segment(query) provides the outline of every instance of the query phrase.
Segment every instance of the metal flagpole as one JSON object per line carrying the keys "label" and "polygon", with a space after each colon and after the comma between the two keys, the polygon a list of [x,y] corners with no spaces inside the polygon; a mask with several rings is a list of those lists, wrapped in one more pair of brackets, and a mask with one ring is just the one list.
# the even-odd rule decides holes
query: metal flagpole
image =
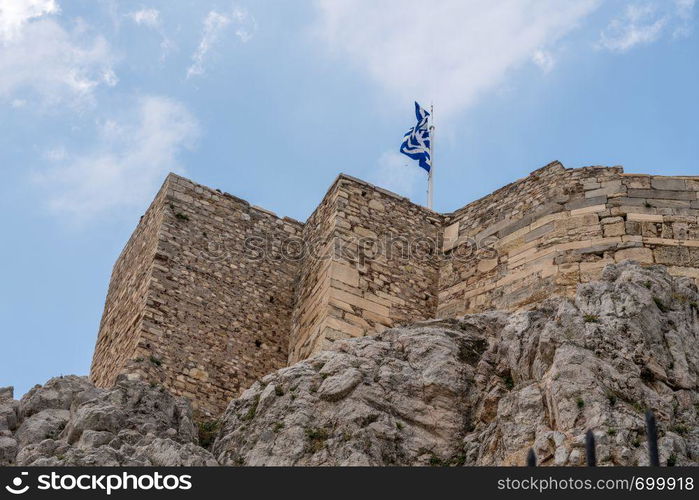
{"label": "metal flagpole", "polygon": [[429,209],[433,209],[433,185],[434,159],[434,117],[433,104],[431,104],[430,109],[429,132],[430,130],[430,171],[428,172],[428,176],[427,205]]}

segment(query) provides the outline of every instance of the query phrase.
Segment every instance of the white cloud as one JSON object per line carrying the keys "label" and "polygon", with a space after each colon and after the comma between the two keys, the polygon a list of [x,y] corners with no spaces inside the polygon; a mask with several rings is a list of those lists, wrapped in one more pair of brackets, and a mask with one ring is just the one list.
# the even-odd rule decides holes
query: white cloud
{"label": "white cloud", "polygon": [[151,8],[145,8],[140,10],[129,13],[128,15],[135,23],[139,25],[143,25],[152,28],[156,28],[160,27],[161,23],[160,13],[157,9]]}
{"label": "white cloud", "polygon": [[231,14],[231,18],[235,21],[236,25],[235,35],[244,43],[248,42],[253,36],[257,28],[256,20],[250,15],[248,11],[239,8],[235,8]]}
{"label": "white cloud", "polygon": [[118,82],[112,67],[114,57],[107,41],[102,36],[90,36],[88,27],[79,19],[71,31],[67,31],[53,17],[45,17],[58,12],[58,7],[54,1],[31,0],[26,3],[7,0],[0,0],[0,99],[17,100],[15,94],[22,92],[36,95],[41,104],[52,105],[67,101],[73,104],[83,105],[92,102],[93,92],[101,83],[111,87]]}
{"label": "white cloud", "polygon": [[5,41],[11,40],[19,36],[23,27],[32,19],[59,12],[59,7],[54,0],[0,0],[0,40]]}
{"label": "white cloud", "polygon": [[690,32],[695,0],[666,0],[661,2],[636,2],[627,4],[622,15],[612,20],[600,36],[598,47],[617,52],[625,52],[635,47],[649,44],[658,40],[668,32],[674,37],[685,36]]}
{"label": "white cloud", "polygon": [[398,8],[394,2],[367,0],[316,0],[320,13],[316,27],[317,34],[330,50],[348,55],[353,64],[402,102],[410,102],[415,99],[427,102],[434,101],[442,116],[468,106],[483,92],[501,84],[508,71],[530,61],[542,46],[551,47],[574,28],[600,4],[598,0],[444,0],[426,5],[423,0],[403,0]]}
{"label": "white cloud", "polygon": [[152,29],[160,35],[161,39],[160,47],[162,52],[161,55],[161,61],[175,48],[175,44],[167,35],[163,26],[160,11],[154,8],[144,8],[140,10],[131,12],[127,15],[135,24]]}
{"label": "white cloud", "polygon": [[542,50],[538,50],[533,53],[532,60],[537,66],[539,66],[544,73],[547,73],[551,71],[555,65],[555,60],[553,56],[550,52]]}
{"label": "white cloud", "polygon": [[221,13],[211,10],[204,19],[204,26],[200,42],[196,50],[192,56],[193,64],[187,69],[187,78],[204,74],[205,72],[204,64],[208,54],[211,50],[219,41],[227,27],[232,24],[235,26],[235,34],[244,43],[248,42],[252,37],[257,28],[256,20],[245,10],[237,8],[228,13]]}
{"label": "white cloud", "polygon": [[54,164],[47,170],[35,175],[35,181],[47,191],[49,208],[57,213],[69,216],[72,220],[80,222],[108,213],[126,209],[142,209],[169,171],[182,171],[178,158],[183,150],[190,149],[195,145],[199,132],[199,125],[194,116],[180,103],[163,97],[151,96],[141,98],[132,114],[125,119],[108,120],[99,126],[99,142],[89,151],[72,154],[61,147],[48,151],[45,156]]}
{"label": "white cloud", "polygon": [[372,171],[369,175],[369,181],[383,188],[387,189],[403,196],[411,198],[416,195],[417,187],[422,181],[426,192],[426,181],[427,175],[424,170],[416,166],[414,162],[405,156],[396,152],[390,151],[382,154],[378,161],[378,167],[376,171]]}

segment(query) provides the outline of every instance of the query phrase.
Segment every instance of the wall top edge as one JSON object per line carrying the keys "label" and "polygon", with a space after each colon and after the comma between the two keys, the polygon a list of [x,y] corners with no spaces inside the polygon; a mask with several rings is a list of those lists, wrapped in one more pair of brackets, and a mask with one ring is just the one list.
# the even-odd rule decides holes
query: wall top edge
{"label": "wall top edge", "polygon": [[[418,204],[406,197],[366,181],[345,173],[339,173],[329,187],[322,199],[323,201],[332,194],[343,181],[352,183],[412,205],[427,215],[445,217],[454,217],[476,203],[502,191],[510,189],[515,185],[533,177],[538,177],[562,173],[610,171],[623,177],[640,177],[678,179],[699,180],[699,176],[681,176],[629,173],[624,172],[623,166],[606,166],[596,165],[573,168],[566,168],[561,162],[556,160],[531,172],[526,176],[518,179],[480,198],[475,200],[452,212],[440,213]],[[201,188],[206,190],[213,194],[229,198],[248,206],[250,210],[295,224],[302,226],[306,223],[287,216],[280,217],[275,213],[262,207],[256,206],[243,199],[217,189],[211,188],[174,173],[169,173],[164,184],[171,182],[182,183]]]}

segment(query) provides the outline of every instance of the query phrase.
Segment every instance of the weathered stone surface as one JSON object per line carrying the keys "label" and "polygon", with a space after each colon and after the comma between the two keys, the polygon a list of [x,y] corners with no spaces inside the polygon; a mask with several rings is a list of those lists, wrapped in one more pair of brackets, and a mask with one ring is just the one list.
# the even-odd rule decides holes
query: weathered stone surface
{"label": "weathered stone surface", "polygon": [[15,435],[21,447],[48,439],[53,439],[58,437],[65,427],[70,416],[70,411],[58,409],[47,409],[39,412],[24,420],[19,427]]}
{"label": "weathered stone surface", "polygon": [[591,428],[596,434],[598,463],[602,465],[646,465],[644,410],[653,409],[659,422],[661,462],[673,460],[679,465],[699,464],[699,440],[697,411],[699,375],[699,317],[696,307],[699,296],[696,285],[691,279],[671,277],[661,266],[644,268],[625,262],[605,267],[601,281],[580,285],[574,299],[552,298],[530,311],[485,313],[452,320],[437,320],[385,331],[374,337],[336,342],[331,349],[261,379],[229,406],[213,450],[220,463],[230,465],[411,465],[423,464],[522,465],[531,446],[542,465],[584,465],[584,433]]}
{"label": "weathered stone surface", "polygon": [[678,274],[698,279],[699,263],[690,256],[676,262],[657,248],[682,243],[688,247],[699,244],[699,178],[624,174],[622,167],[588,167],[568,169],[556,161],[452,213],[438,214],[393,193],[346,175],[339,175],[306,223],[280,217],[245,201],[170,174],[114,266],[90,377],[100,387],[111,387],[120,372],[162,385],[174,394],[190,398],[198,414],[219,415],[233,397],[270,372],[310,356],[343,339],[377,333],[392,326],[435,317],[448,317],[497,309],[515,310],[532,306],[553,295],[571,296],[579,283],[597,279],[606,261],[632,258],[651,265],[656,254]]}
{"label": "weathered stone surface", "polygon": [[13,394],[14,388],[12,387],[0,387],[0,401],[13,399]]}
{"label": "weathered stone surface", "polygon": [[56,410],[69,410],[73,401],[82,401],[93,398],[99,391],[83,377],[72,376],[57,377],[50,380],[43,386],[36,386],[24,395],[20,401],[20,414],[23,418],[27,418],[33,415],[49,409]]}
{"label": "weathered stone surface", "polygon": [[619,262],[626,260],[630,260],[638,262],[644,264],[649,264],[653,263],[653,253],[651,249],[645,248],[627,248],[629,249],[618,250],[614,255],[616,261]]}
{"label": "weathered stone surface", "polygon": [[4,466],[13,464],[15,460],[17,452],[18,444],[16,440],[10,437],[2,436],[0,434],[0,466]]}
{"label": "weathered stone surface", "polygon": [[[61,465],[104,466],[136,465],[147,466],[189,466],[216,465],[216,461],[209,452],[197,444],[197,432],[192,422],[192,408],[186,400],[174,397],[160,388],[121,376],[113,389],[98,389],[91,385],[85,377],[69,376],[52,379],[43,386],[36,386],[18,402],[14,402],[19,409],[20,417],[16,431],[6,431],[9,435],[0,434],[0,464],[57,466]],[[0,404],[5,405],[13,401],[5,400]]]}

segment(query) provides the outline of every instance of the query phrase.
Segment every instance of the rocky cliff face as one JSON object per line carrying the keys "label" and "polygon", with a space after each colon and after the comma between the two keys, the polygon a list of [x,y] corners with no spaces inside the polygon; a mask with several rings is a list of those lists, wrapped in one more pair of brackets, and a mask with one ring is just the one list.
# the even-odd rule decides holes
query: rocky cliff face
{"label": "rocky cliff face", "polygon": [[689,279],[672,279],[663,268],[643,268],[627,263],[606,267],[602,281],[580,286],[574,301],[555,297],[534,310],[511,314],[495,312],[389,330],[377,336],[335,343],[334,348],[262,379],[229,405],[213,452],[221,464],[236,465],[460,465],[523,465],[528,449],[533,446],[540,464],[575,465],[584,463],[584,434],[587,428],[595,431],[599,464],[647,465],[644,423],[644,410],[653,409],[660,423],[660,450],[662,464],[697,464],[699,460],[699,396],[697,386],[699,371],[699,323],[697,286]]}
{"label": "rocky cliff face", "polygon": [[36,386],[19,401],[13,400],[11,390],[0,390],[0,465],[16,465],[56,466],[60,465],[133,466],[178,466],[217,465],[211,454],[197,444],[197,433],[191,419],[192,411],[186,400],[173,397],[157,387],[122,377],[114,388],[109,390],[95,388],[85,377],[67,376],[52,379],[43,386]]}
{"label": "rocky cliff face", "polygon": [[653,409],[659,422],[661,463],[665,465],[699,465],[699,294],[691,279],[670,277],[663,268],[644,268],[624,263],[607,267],[601,281],[580,286],[574,300],[553,298],[531,311],[485,313],[452,320],[437,320],[389,330],[377,336],[336,342],[333,349],[266,376],[230,404],[222,418],[212,454],[197,445],[189,404],[145,383],[120,378],[115,389],[96,389],[81,377],[57,377],[14,402],[11,391],[0,389],[0,465],[11,463],[23,465],[403,465],[522,465],[529,447],[535,450],[539,463],[546,465],[583,465],[585,430],[595,431],[599,464],[647,465],[644,423],[644,410]]}

